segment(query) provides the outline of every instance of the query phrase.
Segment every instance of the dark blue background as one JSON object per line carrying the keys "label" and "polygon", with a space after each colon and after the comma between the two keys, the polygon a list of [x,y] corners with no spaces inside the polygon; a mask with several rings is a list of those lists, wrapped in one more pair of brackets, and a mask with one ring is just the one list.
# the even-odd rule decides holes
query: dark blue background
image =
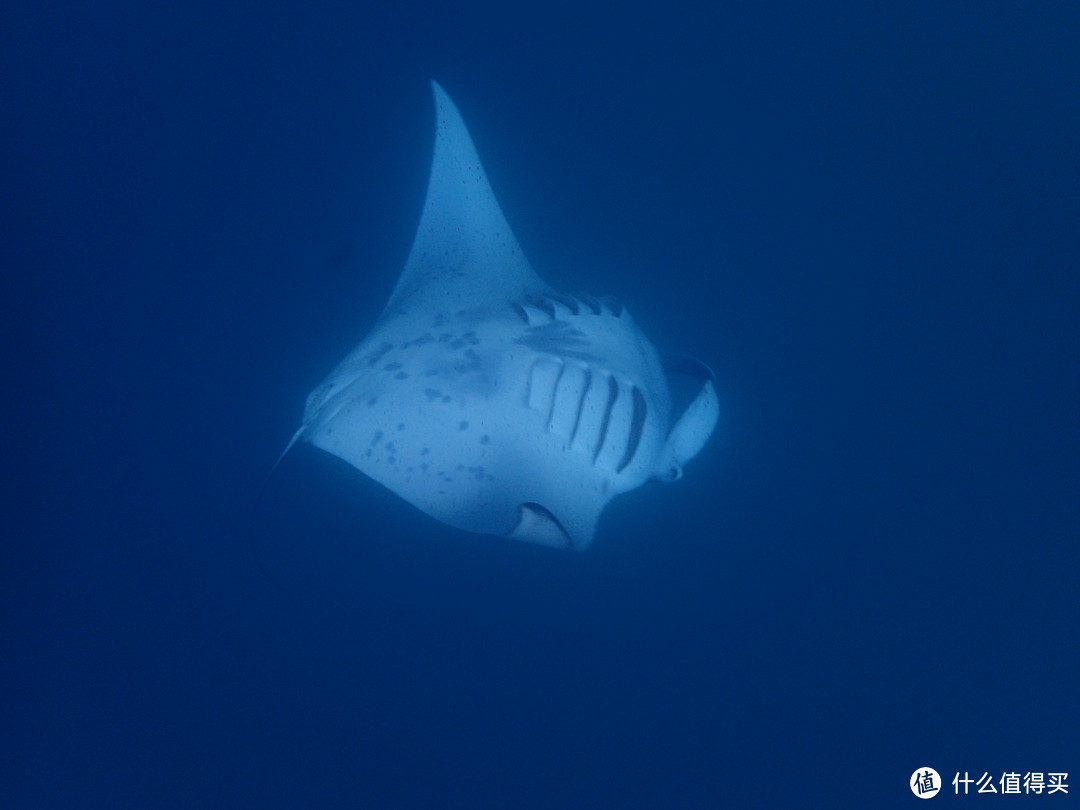
{"label": "dark blue background", "polygon": [[[544,807],[895,806],[917,802],[905,785],[913,771],[1070,771],[1070,794],[1007,801],[1058,807],[1075,804],[1080,785],[1078,550],[1080,531],[1080,13],[1073,2],[576,4],[331,3],[196,3],[8,3],[0,13],[4,427],[0,635],[0,805],[7,807]],[[676,486],[650,486],[616,501],[603,517],[593,550],[580,556],[454,532],[422,516],[328,456],[306,447],[287,458],[256,508],[261,483],[299,421],[304,396],[373,323],[407,254],[422,199],[433,133],[429,78],[440,80],[462,109],[506,213],[533,265],[556,287],[619,295],[659,346],[697,355],[716,368],[723,415],[713,440]]]}

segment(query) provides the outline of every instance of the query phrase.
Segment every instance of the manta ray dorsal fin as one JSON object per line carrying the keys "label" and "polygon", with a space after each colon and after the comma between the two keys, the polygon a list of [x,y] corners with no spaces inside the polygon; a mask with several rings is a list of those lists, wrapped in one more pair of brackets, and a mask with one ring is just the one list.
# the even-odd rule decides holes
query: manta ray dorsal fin
{"label": "manta ray dorsal fin", "polygon": [[408,259],[386,309],[387,316],[419,307],[426,309],[448,309],[515,297],[544,290],[546,286],[532,270],[500,209],[461,115],[445,91],[437,83],[432,82],[436,113],[436,132],[431,171],[421,218]]}

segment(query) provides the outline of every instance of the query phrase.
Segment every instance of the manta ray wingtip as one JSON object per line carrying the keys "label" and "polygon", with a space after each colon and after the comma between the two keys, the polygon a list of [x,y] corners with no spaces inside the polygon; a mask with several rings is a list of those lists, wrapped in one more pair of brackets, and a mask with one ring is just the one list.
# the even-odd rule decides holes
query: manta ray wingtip
{"label": "manta ray wingtip", "polygon": [[429,81],[434,100],[437,108],[442,105],[450,101],[449,95],[439,82],[434,79],[430,79]]}

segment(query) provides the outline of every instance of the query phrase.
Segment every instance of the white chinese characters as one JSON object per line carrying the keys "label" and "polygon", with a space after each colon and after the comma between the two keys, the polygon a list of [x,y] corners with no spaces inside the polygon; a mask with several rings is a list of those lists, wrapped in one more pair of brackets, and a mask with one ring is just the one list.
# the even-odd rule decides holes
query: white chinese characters
{"label": "white chinese characters", "polygon": [[[962,777],[958,771],[952,781],[955,794],[960,794],[962,786],[964,795],[974,792],[981,793],[997,793],[1018,795],[1068,793],[1067,772],[1028,772],[1022,775],[1018,772],[1005,772],[997,779],[986,771],[977,779],[972,779],[966,770]],[[977,786],[976,790],[972,790],[972,785]]]}

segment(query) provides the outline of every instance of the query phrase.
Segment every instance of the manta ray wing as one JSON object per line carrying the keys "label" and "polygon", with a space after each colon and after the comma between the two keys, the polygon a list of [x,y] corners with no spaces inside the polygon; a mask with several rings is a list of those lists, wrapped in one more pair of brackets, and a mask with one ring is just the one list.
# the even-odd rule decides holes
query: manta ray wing
{"label": "manta ray wing", "polygon": [[428,189],[416,237],[397,286],[372,331],[308,397],[302,426],[296,435],[348,462],[431,516],[460,529],[579,549],[590,546],[600,513],[610,499],[653,478],[674,480],[685,462],[705,444],[718,419],[718,404],[710,375],[704,380],[701,391],[672,428],[671,397],[660,357],[625,309],[611,301],[556,293],[537,276],[525,258],[496,201],[461,116],[442,88],[433,83],[436,109],[436,140]]}

